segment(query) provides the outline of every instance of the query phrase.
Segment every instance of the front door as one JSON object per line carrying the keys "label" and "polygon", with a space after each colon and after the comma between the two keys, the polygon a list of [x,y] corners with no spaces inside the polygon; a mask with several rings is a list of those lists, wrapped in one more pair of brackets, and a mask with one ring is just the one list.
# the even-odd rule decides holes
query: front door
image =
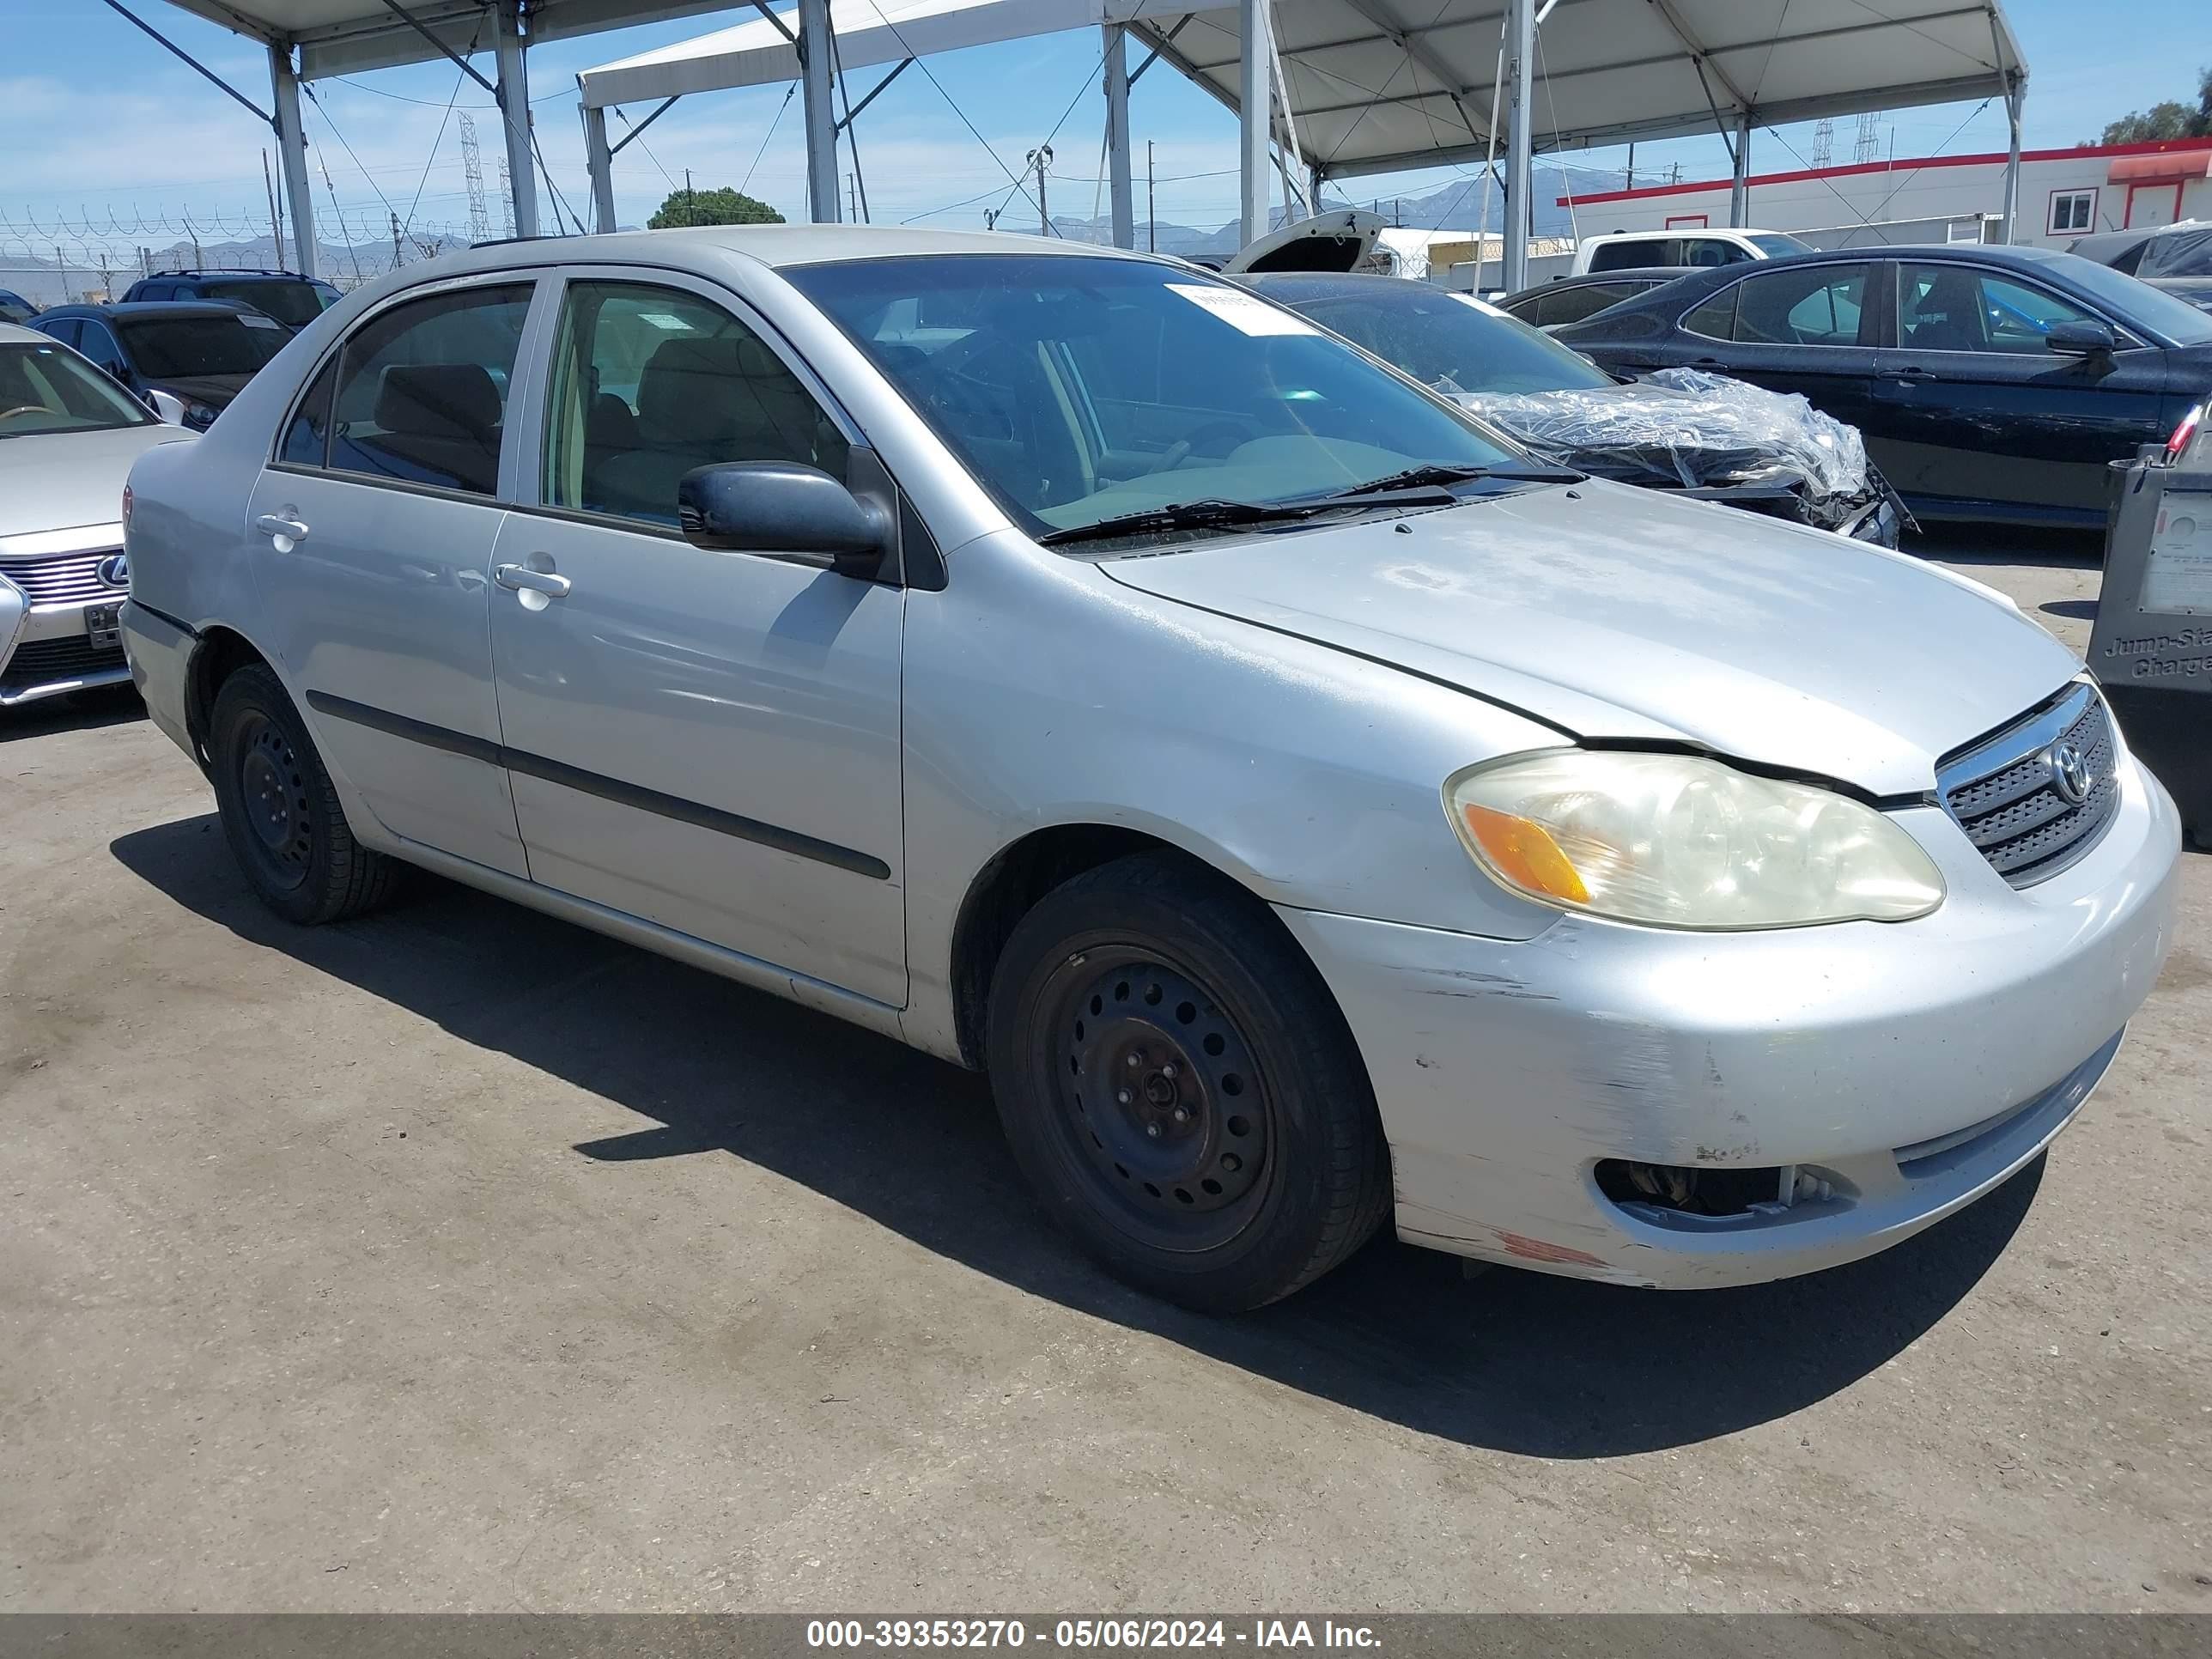
{"label": "front door", "polygon": [[498,500],[507,385],[514,373],[533,286],[511,280],[453,288],[376,312],[357,327],[308,387],[252,493],[244,528],[270,630],[264,644],[279,658],[329,765],[356,788],[376,818],[393,834],[513,875],[526,873],[505,774],[497,759],[501,728],[490,673],[489,568],[504,510]]}
{"label": "front door", "polygon": [[507,764],[532,880],[896,1006],[905,1002],[900,725],[902,590],[764,555],[701,551],[677,533],[676,483],[691,468],[730,460],[793,460],[846,477],[849,437],[760,330],[702,286],[612,276],[567,282],[548,373],[540,475],[500,532],[493,562],[491,641]]}
{"label": "front door", "polygon": [[2163,372],[2155,349],[2122,349],[2110,356],[2084,356],[2052,353],[2045,340],[2059,323],[2104,321],[2063,295],[2015,276],[1963,264],[1905,263],[1897,268],[1895,344],[1879,352],[1874,407],[1867,425],[1870,450],[1897,489],[1932,506],[1970,513],[1987,504],[2065,522],[2104,517],[2106,462],[2130,457],[2138,445],[2160,440]]}

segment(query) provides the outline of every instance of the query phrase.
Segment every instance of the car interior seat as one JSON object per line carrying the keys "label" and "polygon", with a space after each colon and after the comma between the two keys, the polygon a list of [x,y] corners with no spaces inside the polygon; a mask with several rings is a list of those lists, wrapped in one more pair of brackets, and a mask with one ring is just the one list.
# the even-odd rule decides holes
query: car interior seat
{"label": "car interior seat", "polygon": [[333,465],[436,483],[488,495],[496,490],[502,410],[499,390],[487,370],[480,364],[390,364],[381,372],[373,416],[377,432],[343,431],[340,436],[349,453],[333,456]]}

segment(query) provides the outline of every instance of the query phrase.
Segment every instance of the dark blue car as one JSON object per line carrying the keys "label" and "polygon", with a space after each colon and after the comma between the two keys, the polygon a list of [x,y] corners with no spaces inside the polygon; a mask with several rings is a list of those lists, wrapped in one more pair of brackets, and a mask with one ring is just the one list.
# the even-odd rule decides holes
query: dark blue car
{"label": "dark blue car", "polygon": [[1869,455],[1919,518],[2099,527],[2106,518],[2106,463],[2166,440],[2185,411],[2212,392],[2212,316],[2133,277],[2076,256],[2038,249],[1971,245],[1848,249],[1694,273],[1553,332],[1553,337],[1619,374],[1676,367],[1711,368],[1808,399],[1863,433]]}

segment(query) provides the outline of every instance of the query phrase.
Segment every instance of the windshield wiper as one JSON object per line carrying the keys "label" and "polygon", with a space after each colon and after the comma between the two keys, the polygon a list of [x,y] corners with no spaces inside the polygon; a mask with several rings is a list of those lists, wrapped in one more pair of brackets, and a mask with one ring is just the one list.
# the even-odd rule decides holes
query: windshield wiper
{"label": "windshield wiper", "polygon": [[1585,481],[1588,474],[1571,469],[1529,462],[1483,465],[1464,464],[1426,464],[1364,483],[1318,499],[1338,501],[1403,489],[1441,486],[1480,479],[1534,483],[1572,483]]}
{"label": "windshield wiper", "polygon": [[1073,542],[1192,529],[1209,529],[1305,518],[1333,508],[1340,504],[1331,500],[1312,499],[1279,503],[1261,503],[1209,497],[1110,517],[1091,524],[1049,532],[1036,538],[1042,545],[1057,545]]}

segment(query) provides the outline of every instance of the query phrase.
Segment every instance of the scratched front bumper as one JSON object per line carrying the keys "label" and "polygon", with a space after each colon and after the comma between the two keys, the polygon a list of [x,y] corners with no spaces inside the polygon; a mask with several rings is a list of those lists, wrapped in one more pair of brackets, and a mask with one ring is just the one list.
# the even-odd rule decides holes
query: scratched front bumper
{"label": "scratched front bumper", "polygon": [[[1279,912],[1332,986],[1366,1060],[1394,1156],[1398,1231],[1412,1243],[1547,1271],[1674,1289],[1754,1282],[1832,1267],[1886,1249],[1999,1185],[2045,1147],[2085,1102],[2164,963],[2178,911],[2179,830],[2172,801],[2130,757],[2115,823],[2092,853],[2058,877],[2017,891],[1996,876],[1938,808],[1896,814],[1942,867],[1949,896],[1933,915],[1906,924],[1861,923],[1732,934],[1674,933],[1567,915],[1531,940],[1513,942],[1285,908]],[[1798,1165],[1831,1182],[1834,1197],[1717,1224],[1620,1207],[1598,1191],[1595,1166],[1606,1158],[1716,1168]]]}

